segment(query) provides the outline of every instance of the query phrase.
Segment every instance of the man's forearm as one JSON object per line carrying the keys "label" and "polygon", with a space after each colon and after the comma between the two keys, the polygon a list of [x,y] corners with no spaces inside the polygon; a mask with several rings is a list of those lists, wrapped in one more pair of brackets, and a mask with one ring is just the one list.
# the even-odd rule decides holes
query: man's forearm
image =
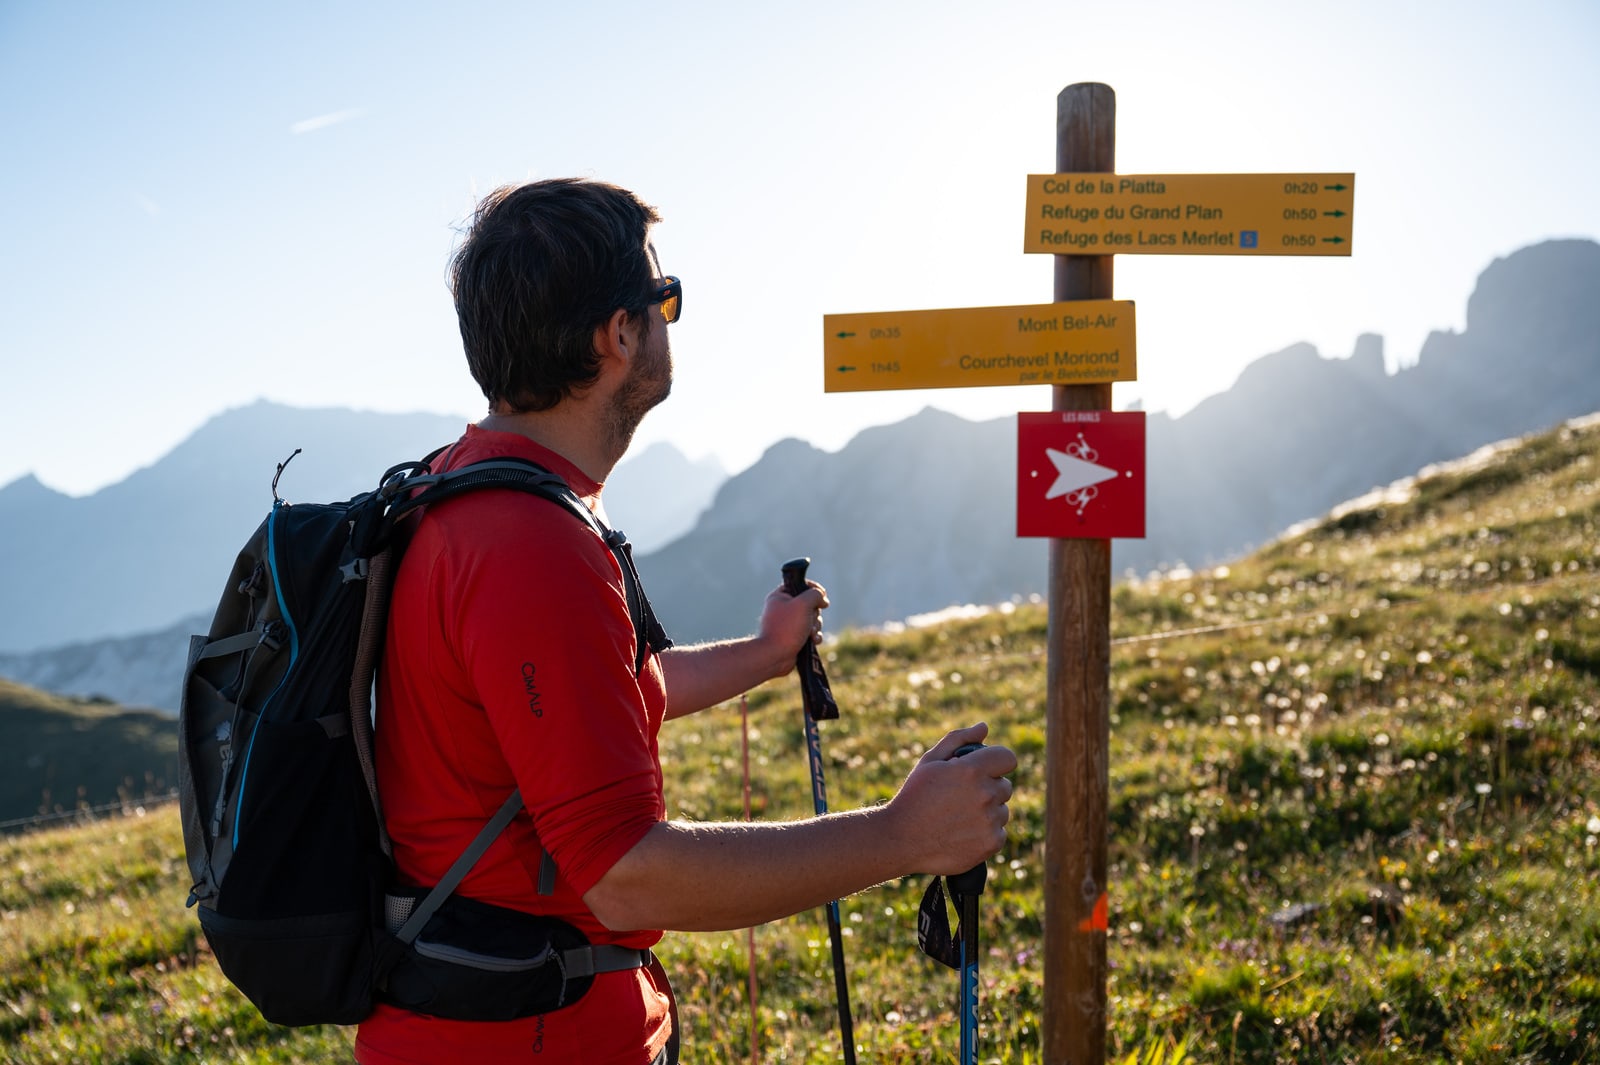
{"label": "man's forearm", "polygon": [[824,591],[815,583],[797,597],[779,587],[769,594],[764,604],[758,633],[750,637],[669,650],[660,656],[667,692],[666,716],[673,719],[711,707],[792,670],[798,650],[820,633],[819,611],[828,604]]}
{"label": "man's forearm", "polygon": [[950,732],[921,757],[893,799],[887,804],[788,823],[656,823],[584,896],[584,902],[601,922],[613,930],[656,929],[690,931],[735,929],[774,920],[907,874],[959,874],[998,852],[1004,843],[1012,786],[1006,775],[1016,769],[1016,756],[1004,747],[985,747],[959,759],[953,756],[965,744],[982,744],[988,728],[982,723]]}
{"label": "man's forearm", "polygon": [[898,832],[895,817],[886,805],[790,823],[658,823],[584,898],[600,922],[617,931],[647,928],[686,931],[726,930],[753,926],[784,917],[914,871],[909,841]]}
{"label": "man's forearm", "polygon": [[794,654],[775,651],[770,641],[758,636],[667,650],[660,657],[667,695],[666,717],[670,719],[697,712],[735,697],[782,673],[793,664]]}

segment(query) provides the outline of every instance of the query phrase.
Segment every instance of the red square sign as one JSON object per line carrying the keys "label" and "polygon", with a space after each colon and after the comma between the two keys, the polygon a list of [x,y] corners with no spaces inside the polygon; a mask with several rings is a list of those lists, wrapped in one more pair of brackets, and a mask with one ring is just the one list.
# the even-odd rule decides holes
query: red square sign
{"label": "red square sign", "polygon": [[1144,538],[1145,532],[1145,412],[1058,411],[1018,414],[1017,536],[1022,537],[1081,538]]}

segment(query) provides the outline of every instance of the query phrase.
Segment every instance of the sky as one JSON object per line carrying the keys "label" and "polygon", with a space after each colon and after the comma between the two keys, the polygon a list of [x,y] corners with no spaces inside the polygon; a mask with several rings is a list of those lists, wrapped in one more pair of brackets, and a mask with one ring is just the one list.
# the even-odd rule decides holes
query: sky
{"label": "sky", "polygon": [[1391,370],[1413,363],[1430,331],[1461,331],[1475,278],[1495,259],[1551,237],[1599,238],[1600,5],[1590,0],[1385,0],[1306,5],[1172,0],[765,4],[737,3],[113,3],[0,0],[0,487],[30,472],[58,491],[86,495],[155,462],[215,415],[262,398],[293,405],[481,417],[486,404],[466,370],[445,278],[448,258],[476,201],[497,186],[550,176],[590,176],[628,186],[663,214],[654,236],[665,270],[684,279],[684,318],[672,327],[675,394],[640,426],[634,449],[661,440],[738,472],[785,436],[835,451],[863,428],[899,421],[930,405],[980,420],[1051,407],[1048,385],[824,394],[823,314],[1045,303],[1052,298],[1051,257],[1022,253],[1026,175],[1054,170],[1056,95],[1069,84],[1100,81],[1115,91],[1118,173],[1356,173],[1351,257],[1118,255],[1114,296],[1137,304],[1138,381],[1114,385],[1113,404],[1179,415],[1229,386],[1253,359],[1305,341],[1330,358],[1348,357],[1361,333],[1382,334]]}

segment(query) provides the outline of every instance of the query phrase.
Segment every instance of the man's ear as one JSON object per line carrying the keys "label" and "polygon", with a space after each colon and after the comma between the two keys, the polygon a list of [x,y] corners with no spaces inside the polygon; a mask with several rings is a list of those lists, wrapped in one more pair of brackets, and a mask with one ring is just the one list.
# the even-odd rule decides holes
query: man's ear
{"label": "man's ear", "polygon": [[640,342],[638,322],[624,309],[619,308],[595,329],[593,340],[594,351],[601,357],[601,375],[613,368],[625,372],[633,357],[637,354]]}

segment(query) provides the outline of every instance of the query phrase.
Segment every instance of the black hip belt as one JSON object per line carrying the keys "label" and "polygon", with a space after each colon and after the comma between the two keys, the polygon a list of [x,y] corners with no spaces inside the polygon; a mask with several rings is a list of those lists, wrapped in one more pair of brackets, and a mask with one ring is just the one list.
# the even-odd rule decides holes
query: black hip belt
{"label": "black hip belt", "polygon": [[[391,941],[401,952],[378,997],[383,1001],[419,1013],[451,1019],[481,1021],[508,1020],[550,1012],[580,1001],[598,974],[650,967],[655,960],[650,950],[590,943],[582,932],[566,922],[452,895],[432,914],[411,942]],[[385,899],[386,926],[392,938],[427,891],[389,893]]]}

